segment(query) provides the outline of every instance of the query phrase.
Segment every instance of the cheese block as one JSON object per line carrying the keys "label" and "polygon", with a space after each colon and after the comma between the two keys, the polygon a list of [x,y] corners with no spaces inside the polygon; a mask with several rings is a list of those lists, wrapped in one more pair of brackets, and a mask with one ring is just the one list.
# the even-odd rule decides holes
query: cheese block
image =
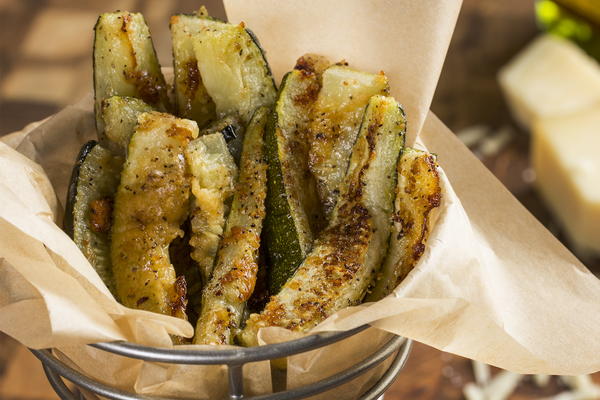
{"label": "cheese block", "polygon": [[538,189],[563,227],[574,247],[580,254],[593,253],[600,253],[600,103],[594,106],[567,116],[555,117],[541,119],[534,123],[532,143],[532,162],[536,172]]}
{"label": "cheese block", "polygon": [[600,101],[600,67],[597,62],[586,54],[573,43],[555,36],[545,35],[535,40],[499,72],[499,82],[515,118],[526,128],[530,128],[535,119],[553,116],[569,114],[590,106]]}

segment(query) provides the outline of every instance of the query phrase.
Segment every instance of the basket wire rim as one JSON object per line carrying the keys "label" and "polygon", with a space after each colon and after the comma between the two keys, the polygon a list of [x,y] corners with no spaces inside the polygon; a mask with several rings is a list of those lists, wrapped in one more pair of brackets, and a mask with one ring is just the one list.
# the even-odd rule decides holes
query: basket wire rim
{"label": "basket wire rim", "polygon": [[[280,392],[243,398],[249,400],[288,400],[305,398],[334,388],[352,380],[378,365],[388,358],[395,352],[397,353],[392,363],[378,381],[359,398],[366,400],[376,399],[389,387],[405,364],[412,347],[412,340],[395,335],[376,351],[355,365],[331,376],[308,385]],[[55,357],[50,350],[31,350],[36,357],[42,361],[43,367],[54,390],[64,399],[68,400],[77,399],[62,380],[61,376],[70,381],[101,396],[119,400],[165,400],[169,398],[154,396],[149,396],[122,391],[101,383],[75,370]]]}
{"label": "basket wire rim", "polygon": [[115,354],[146,361],[178,364],[197,365],[216,365],[220,364],[235,365],[281,358],[319,348],[345,339],[368,329],[370,325],[366,324],[350,330],[326,332],[313,334],[289,341],[252,347],[239,347],[232,349],[202,350],[190,349],[171,349],[140,345],[128,342],[110,342],[89,344],[91,346]]}

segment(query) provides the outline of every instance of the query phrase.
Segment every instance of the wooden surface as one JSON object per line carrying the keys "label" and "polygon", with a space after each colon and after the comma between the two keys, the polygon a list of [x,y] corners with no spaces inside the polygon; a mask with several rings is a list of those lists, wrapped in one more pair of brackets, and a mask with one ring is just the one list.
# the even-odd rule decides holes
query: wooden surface
{"label": "wooden surface", "polygon": [[[20,128],[29,122],[40,119],[55,112],[91,89],[91,29],[97,13],[118,8],[143,11],[150,25],[161,61],[168,65],[170,53],[166,17],[174,12],[189,12],[198,6],[199,2],[186,0],[167,2],[160,0],[106,0],[102,2],[67,0],[0,0],[0,135]],[[496,80],[497,69],[504,64],[537,33],[533,16],[533,2],[529,0],[465,0],[432,107],[434,111],[454,132],[475,125],[482,125],[494,130],[505,127],[512,131],[510,142],[497,153],[482,157],[483,161],[500,179],[535,215],[560,236],[560,232],[532,187],[528,158],[528,136],[514,125],[500,93]],[[413,399],[462,399],[462,385],[473,380],[470,360],[444,353],[417,343],[404,370],[386,395],[386,400]],[[24,347],[0,333],[0,399],[19,400],[56,399],[36,359]],[[511,399],[516,400],[536,399],[565,390],[555,378],[546,389],[540,389],[526,378]],[[223,16],[222,6],[215,0],[206,2],[212,14]],[[598,260],[587,260],[590,268],[600,270]],[[53,38],[56,43],[69,39],[72,43],[52,47]],[[59,21],[79,22],[66,26]]]}

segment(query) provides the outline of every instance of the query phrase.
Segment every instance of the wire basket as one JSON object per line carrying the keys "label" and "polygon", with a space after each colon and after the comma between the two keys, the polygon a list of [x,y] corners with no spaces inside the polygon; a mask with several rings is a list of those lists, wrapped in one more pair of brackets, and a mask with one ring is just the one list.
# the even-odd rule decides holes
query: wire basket
{"label": "wire basket", "polygon": [[[374,400],[380,397],[395,379],[406,362],[412,346],[412,341],[392,334],[381,347],[360,362],[345,370],[311,384],[268,394],[249,397],[244,396],[243,379],[243,365],[252,362],[273,360],[309,351],[335,343],[366,330],[369,326],[365,325],[348,331],[322,333],[303,337],[292,341],[255,347],[223,350],[192,350],[164,349],[123,342],[100,343],[89,345],[98,349],[119,355],[151,362],[193,365],[228,365],[228,399],[233,400],[286,400],[301,399],[325,392],[352,380],[360,376],[392,356],[393,361],[378,381],[358,398],[366,400]],[[62,378],[69,380],[79,387],[106,398],[121,400],[166,400],[166,398],[132,393],[111,387],[95,380],[77,371],[55,357],[50,350],[30,350],[43,363],[43,367],[50,383],[58,395],[65,400],[77,400],[81,398],[67,387]]]}

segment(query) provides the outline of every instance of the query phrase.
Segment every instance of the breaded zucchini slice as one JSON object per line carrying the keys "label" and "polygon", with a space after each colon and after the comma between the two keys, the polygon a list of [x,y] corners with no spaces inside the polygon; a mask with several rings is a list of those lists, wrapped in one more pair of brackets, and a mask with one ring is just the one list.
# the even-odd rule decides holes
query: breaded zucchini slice
{"label": "breaded zucchini slice", "polygon": [[233,339],[240,325],[245,304],[253,292],[257,277],[260,240],[262,224],[265,213],[266,182],[267,178],[264,156],[264,134],[268,111],[265,107],[258,109],[248,127],[241,158],[239,181],[237,185],[223,240],[219,249],[214,272],[202,295],[202,311],[196,327],[195,344],[233,344]]}
{"label": "breaded zucchini slice", "polygon": [[345,175],[353,145],[356,140],[365,107],[372,95],[384,95],[388,93],[389,87],[387,77],[382,73],[374,74],[354,70],[344,65],[334,65],[324,70],[322,78],[322,86],[312,113],[312,123],[310,129],[310,169],[316,178],[318,191],[325,216],[329,218],[334,207],[340,190],[339,186]]}
{"label": "breaded zucchini slice", "polygon": [[435,156],[426,152],[410,148],[405,148],[397,166],[397,180],[395,205],[388,253],[381,271],[376,277],[374,288],[367,298],[368,301],[376,301],[388,295],[408,274],[414,267],[425,250],[425,246],[429,233],[429,217],[432,210],[441,204],[441,191],[438,167]]}
{"label": "breaded zucchini slice", "polygon": [[157,110],[166,112],[170,108],[166,84],[153,45],[149,30],[142,15],[125,11],[100,14],[94,29],[95,35],[93,53],[93,62],[96,124],[100,140],[104,140],[104,124],[101,114],[102,101],[114,95],[135,97],[141,99]]}
{"label": "breaded zucchini slice", "polygon": [[238,172],[236,164],[228,149],[226,142],[221,132],[203,135],[189,143],[185,152],[190,172],[192,176],[191,187],[193,198],[191,205],[191,237],[189,242],[192,247],[191,258],[198,263],[203,283],[207,283],[213,270],[214,260],[222,235],[230,200],[233,195]]}
{"label": "breaded zucchini slice", "polygon": [[377,272],[385,255],[388,243],[396,177],[394,172],[404,141],[406,123],[404,113],[396,101],[392,97],[373,96],[368,103],[361,126],[359,136],[353,147],[348,170],[341,187],[341,192],[329,225],[317,238],[311,252],[277,295],[273,296],[262,312],[250,316],[239,338],[246,345],[257,345],[256,335],[261,327],[277,326],[296,331],[309,330],[340,309],[360,303],[366,292],[373,274]]}
{"label": "breaded zucchini slice", "polygon": [[109,150],[104,148],[95,141],[91,141],[82,146],[72,173],[69,187],[65,212],[64,229],[85,256],[109,289],[114,295],[115,289],[110,254],[110,234],[112,219],[112,212],[114,196],[119,183],[121,170],[124,161],[122,157],[115,156]]}
{"label": "breaded zucchini slice", "polygon": [[266,137],[266,153],[268,165],[268,176],[267,215],[265,223],[266,250],[269,262],[269,289],[271,294],[276,294],[291,276],[311,249],[314,237],[324,226],[324,220],[314,178],[308,168],[308,138],[311,112],[320,88],[320,76],[319,65],[328,63],[324,59],[307,56],[299,59],[295,69],[286,74],[279,90],[277,101],[268,121]]}
{"label": "breaded zucchini slice", "polygon": [[190,140],[198,136],[198,128],[194,121],[179,119],[168,114],[152,112],[139,115],[138,124],[129,144],[127,160],[124,165],[115,199],[112,232],[111,257],[118,297],[125,306],[185,318],[186,296],[185,278],[177,276],[169,257],[169,245],[177,236],[183,236],[180,226],[187,216],[189,208],[190,184],[187,173],[184,151]]}
{"label": "breaded zucchini slice", "polygon": [[193,37],[193,46],[197,61],[197,65],[204,87],[215,104],[217,117],[221,118],[228,115],[238,116],[244,124],[248,124],[255,111],[262,106],[270,106],[274,103],[276,96],[276,87],[269,66],[262,50],[256,38],[243,24],[235,25],[207,18],[198,18],[200,29]]}
{"label": "breaded zucchini slice", "polygon": [[138,116],[143,113],[153,111],[152,107],[140,99],[132,97],[122,96],[113,96],[106,99],[102,102],[102,116],[105,126],[105,135],[108,147],[114,152],[118,154],[125,155],[129,141],[136,127]]}

